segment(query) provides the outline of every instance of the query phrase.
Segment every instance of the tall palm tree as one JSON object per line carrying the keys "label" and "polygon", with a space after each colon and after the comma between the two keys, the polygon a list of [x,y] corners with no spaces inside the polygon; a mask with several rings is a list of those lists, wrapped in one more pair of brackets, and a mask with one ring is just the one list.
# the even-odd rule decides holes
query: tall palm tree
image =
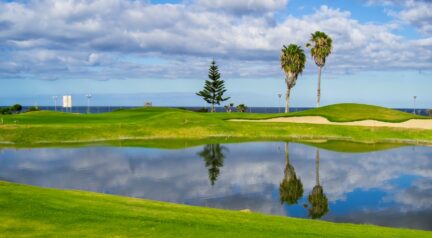
{"label": "tall palm tree", "polygon": [[303,195],[303,185],[300,178],[296,175],[294,167],[290,164],[289,158],[288,147],[288,143],[285,143],[285,157],[286,163],[284,173],[285,176],[280,184],[279,190],[280,194],[280,199],[281,203],[286,203],[290,205],[292,204],[296,204],[298,201]]}
{"label": "tall palm tree", "polygon": [[326,59],[330,54],[332,50],[332,39],[327,35],[323,32],[317,31],[316,32],[311,34],[310,42],[306,44],[306,47],[312,47],[311,50],[311,56],[314,58],[315,62],[319,69],[318,74],[318,79],[317,100],[317,107],[321,106],[320,105],[321,89],[321,73],[322,69],[325,65]]}
{"label": "tall palm tree", "polygon": [[316,184],[313,189],[311,194],[308,196],[308,200],[311,206],[308,211],[309,215],[312,219],[316,219],[321,217],[325,215],[328,211],[329,210],[328,205],[328,200],[324,192],[323,188],[320,184],[319,177],[319,166],[320,158],[319,149],[316,149]]}
{"label": "tall palm tree", "polygon": [[287,86],[286,97],[285,113],[289,112],[289,103],[290,93],[291,89],[295,86],[298,76],[298,75],[302,73],[305,66],[306,61],[306,57],[303,50],[300,46],[291,43],[288,47],[284,45],[282,49],[281,55],[280,59],[281,67],[285,74],[285,81]]}

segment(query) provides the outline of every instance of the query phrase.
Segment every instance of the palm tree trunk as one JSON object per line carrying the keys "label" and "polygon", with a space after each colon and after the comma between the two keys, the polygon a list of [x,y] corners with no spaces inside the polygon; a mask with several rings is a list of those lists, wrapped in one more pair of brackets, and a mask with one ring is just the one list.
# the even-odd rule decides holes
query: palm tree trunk
{"label": "palm tree trunk", "polygon": [[319,165],[320,157],[319,150],[317,147],[316,152],[316,185],[320,185],[319,178]]}
{"label": "palm tree trunk", "polygon": [[285,113],[288,113],[289,111],[289,104],[290,92],[290,88],[287,87],[286,96],[286,102],[285,109]]}
{"label": "palm tree trunk", "polygon": [[212,105],[211,112],[215,112],[215,108],[214,103]]}
{"label": "palm tree trunk", "polygon": [[322,66],[319,66],[318,77],[318,81],[317,96],[317,107],[320,107],[320,103],[321,91],[321,76]]}

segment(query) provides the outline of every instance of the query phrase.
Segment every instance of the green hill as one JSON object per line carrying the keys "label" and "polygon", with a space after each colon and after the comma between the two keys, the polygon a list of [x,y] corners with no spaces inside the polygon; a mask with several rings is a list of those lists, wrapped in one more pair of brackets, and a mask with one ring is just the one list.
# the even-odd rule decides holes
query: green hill
{"label": "green hill", "polygon": [[314,220],[300,219],[251,213],[247,213],[182,205],[86,192],[39,188],[31,186],[0,182],[0,237],[147,237],[288,237],[295,237],[304,238],[313,237],[352,238],[357,237],[361,238],[412,237],[421,238],[432,237],[432,232],[404,229],[387,228],[369,225],[340,224]]}
{"label": "green hill", "polygon": [[336,104],[308,110],[300,112],[292,113],[291,116],[322,116],[334,122],[347,122],[365,120],[374,120],[388,122],[401,122],[406,121],[410,119],[427,119],[427,117],[415,115],[413,114],[400,111],[378,106],[361,104],[347,103],[342,104]]}
{"label": "green hill", "polygon": [[348,122],[364,120],[374,120],[386,122],[402,122],[411,119],[428,119],[428,117],[416,115],[396,110],[378,106],[362,104],[348,103],[344,103],[340,104],[336,104],[307,110],[298,112],[271,114],[261,114],[239,113],[233,113],[226,115],[217,115],[224,119],[265,119],[279,117],[309,116],[321,116],[326,118],[330,121],[337,122]]}

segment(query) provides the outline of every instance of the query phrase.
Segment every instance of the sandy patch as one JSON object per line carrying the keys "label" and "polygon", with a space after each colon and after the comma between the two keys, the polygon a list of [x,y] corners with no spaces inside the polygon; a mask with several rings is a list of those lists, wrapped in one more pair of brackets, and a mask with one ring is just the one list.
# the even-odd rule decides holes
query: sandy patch
{"label": "sandy patch", "polygon": [[259,120],[254,120],[234,119],[229,121],[236,121],[259,122],[273,122],[296,123],[316,124],[337,125],[356,126],[379,127],[393,127],[400,128],[423,129],[432,129],[432,119],[412,119],[404,122],[396,123],[384,122],[373,120],[366,120],[351,122],[331,122],[327,119],[323,117],[319,116],[305,116],[303,117],[282,117],[269,119]]}

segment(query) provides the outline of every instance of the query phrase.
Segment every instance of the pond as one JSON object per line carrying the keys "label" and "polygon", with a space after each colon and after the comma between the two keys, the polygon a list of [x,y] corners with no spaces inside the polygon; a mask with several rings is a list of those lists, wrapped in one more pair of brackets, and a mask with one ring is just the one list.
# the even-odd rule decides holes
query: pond
{"label": "pond", "polygon": [[[0,180],[8,181],[46,187],[84,190],[186,204],[236,210],[249,209],[255,212],[305,218],[319,219],[337,222],[364,223],[395,227],[402,227],[432,230],[432,147],[413,146],[397,147],[380,147],[370,146],[366,149],[357,149],[351,145],[330,146],[325,149],[298,143],[272,142],[252,142],[235,144],[212,144],[182,149],[157,149],[151,148],[94,146],[70,148],[0,149]],[[334,150],[355,152],[339,152]]]}

